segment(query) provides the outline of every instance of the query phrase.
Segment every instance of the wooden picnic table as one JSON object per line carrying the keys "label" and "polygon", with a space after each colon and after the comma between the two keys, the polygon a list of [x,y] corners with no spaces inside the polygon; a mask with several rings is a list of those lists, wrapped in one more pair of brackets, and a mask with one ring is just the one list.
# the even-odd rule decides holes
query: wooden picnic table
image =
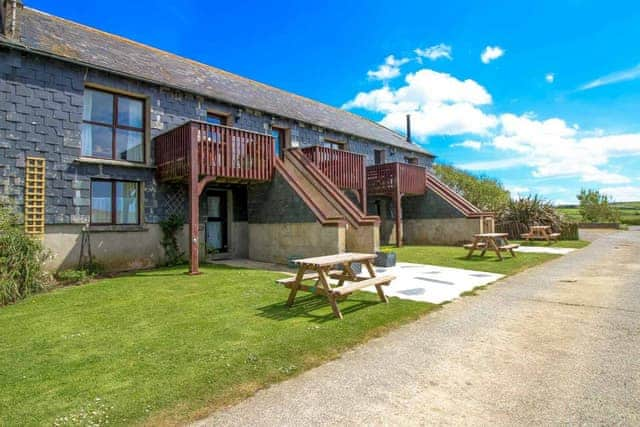
{"label": "wooden picnic table", "polygon": [[[390,283],[395,277],[387,275],[377,277],[372,262],[376,258],[376,254],[354,253],[344,253],[340,254],[300,259],[292,261],[298,265],[298,271],[295,277],[277,280],[277,282],[291,289],[287,303],[288,307],[293,305],[297,292],[301,290],[317,294],[322,294],[326,296],[336,317],[342,320],[343,316],[337,304],[338,299],[344,298],[357,290],[372,286],[375,286],[378,296],[382,302],[388,303],[388,299],[383,291],[382,286]],[[352,270],[352,263],[360,263],[367,269],[370,278],[360,277]],[[332,287],[329,280],[330,278],[339,280],[337,286]],[[332,270],[331,268],[336,265],[341,266],[343,270]],[[304,284],[305,281],[314,281],[313,285]]]}
{"label": "wooden picnic table", "polygon": [[527,241],[532,240],[545,240],[550,243],[552,240],[557,241],[561,233],[552,233],[552,226],[542,225],[534,225],[529,227],[529,232],[527,233],[521,234],[521,237]]}
{"label": "wooden picnic table", "polygon": [[509,243],[507,239],[509,233],[478,233],[480,234],[475,234],[472,243],[464,245],[464,248],[469,250],[467,258],[471,258],[475,250],[481,250],[481,256],[485,255],[487,249],[493,250],[501,261],[503,260],[501,252],[505,251],[509,251],[512,257],[516,257],[514,250],[519,247],[519,245]]}

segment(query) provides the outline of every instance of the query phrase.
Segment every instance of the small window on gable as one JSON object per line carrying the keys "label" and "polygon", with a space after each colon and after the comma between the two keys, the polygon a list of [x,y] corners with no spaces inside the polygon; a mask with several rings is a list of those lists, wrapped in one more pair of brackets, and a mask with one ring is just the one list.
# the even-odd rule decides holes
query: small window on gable
{"label": "small window on gable", "polygon": [[321,143],[320,145],[324,147],[333,149],[338,150],[344,150],[344,143],[337,141],[326,139],[324,139]]}
{"label": "small window on gable", "polygon": [[144,119],[144,100],[99,90],[87,88],[84,92],[82,134],[81,139],[82,143],[81,152],[82,156],[92,157],[115,160],[121,160],[144,163],[144,142],[145,138]]}
{"label": "small window on gable", "polygon": [[406,158],[405,156],[405,162],[408,164],[417,165],[418,163],[418,159],[415,157],[411,157],[407,156]]}
{"label": "small window on gable", "polygon": [[378,165],[381,164],[385,163],[385,154],[384,150],[374,150],[374,164]]}
{"label": "small window on gable", "polygon": [[227,121],[228,117],[224,115],[209,112],[207,113],[207,117],[206,119],[207,123],[215,125],[227,125]]}

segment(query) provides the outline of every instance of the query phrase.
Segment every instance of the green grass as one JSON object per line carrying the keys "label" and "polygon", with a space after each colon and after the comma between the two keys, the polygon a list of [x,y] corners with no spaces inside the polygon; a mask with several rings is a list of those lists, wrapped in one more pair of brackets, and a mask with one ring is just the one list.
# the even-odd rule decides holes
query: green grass
{"label": "green grass", "polygon": [[560,240],[556,242],[553,242],[550,244],[545,241],[536,240],[532,241],[517,240],[509,241],[513,243],[518,243],[524,246],[548,247],[567,248],[574,248],[579,249],[588,246],[591,242],[580,240]]}
{"label": "green grass", "polygon": [[[629,225],[640,225],[640,202],[620,202],[611,204],[620,211],[621,217],[621,223]],[[557,208],[557,210],[567,216],[571,220],[579,222],[582,220],[578,206],[564,206]]]}
{"label": "green grass", "polygon": [[245,397],[268,384],[285,379],[337,356],[346,349],[382,333],[389,328],[412,320],[434,309],[435,305],[394,299],[387,305],[378,303],[375,294],[359,292],[339,304],[345,316],[343,321],[335,320],[325,299],[302,293],[291,310],[284,307],[288,291],[272,282],[282,274],[220,266],[206,266],[201,276],[186,276],[184,267],[158,270],[98,281],[84,286],[62,289],[32,297],[18,304],[0,309],[0,425],[87,424],[94,422],[114,424],[173,424],[207,414],[210,410]]}
{"label": "green grass", "polygon": [[461,247],[443,246],[405,246],[401,248],[385,247],[396,252],[398,261],[403,262],[426,264],[448,267],[482,271],[507,275],[511,275],[559,256],[547,254],[518,253],[514,259],[507,254],[504,255],[504,260],[500,261],[494,252],[487,251],[484,257],[480,257],[480,252],[476,251],[471,259],[466,259],[467,251]]}

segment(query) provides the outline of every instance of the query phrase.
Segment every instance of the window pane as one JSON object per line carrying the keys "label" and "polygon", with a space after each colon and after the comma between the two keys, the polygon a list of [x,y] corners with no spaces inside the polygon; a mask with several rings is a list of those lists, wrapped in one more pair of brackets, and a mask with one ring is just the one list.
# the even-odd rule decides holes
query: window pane
{"label": "window pane", "polygon": [[124,97],[118,97],[118,125],[134,127],[139,128],[143,128],[143,101]]}
{"label": "window pane", "polygon": [[116,182],[116,224],[138,224],[138,183],[134,182]]}
{"label": "window pane", "polygon": [[210,217],[217,217],[215,218],[221,217],[221,200],[219,196],[208,196],[207,199],[207,216]]}
{"label": "window pane", "polygon": [[143,162],[143,132],[137,131],[132,131],[120,129],[117,129],[116,139],[117,159],[138,162]]}
{"label": "window pane", "polygon": [[93,181],[91,184],[91,223],[111,223],[112,219],[112,186],[111,182],[103,181]]}
{"label": "window pane", "polygon": [[280,129],[273,129],[272,131],[272,135],[274,139],[274,151],[276,155],[280,155],[282,143],[283,141],[283,131]]}
{"label": "window pane", "polygon": [[211,124],[220,125],[224,124],[223,123],[222,117],[214,114],[207,114],[207,122]]}
{"label": "window pane", "polygon": [[112,128],[99,125],[85,124],[82,125],[82,144],[81,153],[83,156],[87,156],[113,159],[112,146]]}
{"label": "window pane", "polygon": [[109,124],[113,124],[113,95],[107,93],[89,89],[85,89],[84,98],[83,119],[85,120]]}

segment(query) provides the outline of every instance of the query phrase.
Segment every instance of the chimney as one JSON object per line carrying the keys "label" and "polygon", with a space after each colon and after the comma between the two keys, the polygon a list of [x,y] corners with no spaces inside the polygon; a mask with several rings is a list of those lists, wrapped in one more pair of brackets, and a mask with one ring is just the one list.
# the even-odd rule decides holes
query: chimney
{"label": "chimney", "polygon": [[5,37],[13,39],[16,39],[18,35],[18,22],[20,10],[23,8],[23,0],[0,0],[3,4],[0,8],[0,29]]}
{"label": "chimney", "polygon": [[406,140],[409,144],[410,143],[412,142],[411,137],[411,116],[412,115],[408,114],[406,116]]}

